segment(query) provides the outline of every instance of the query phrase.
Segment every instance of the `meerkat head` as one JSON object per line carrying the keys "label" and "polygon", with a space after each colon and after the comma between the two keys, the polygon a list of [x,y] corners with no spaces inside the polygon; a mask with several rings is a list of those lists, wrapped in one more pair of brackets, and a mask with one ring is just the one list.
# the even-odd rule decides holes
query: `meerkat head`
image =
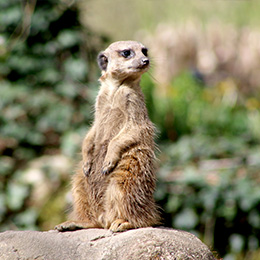
{"label": "meerkat head", "polygon": [[142,44],[138,42],[132,41],[120,41],[111,44],[105,51],[101,52],[98,56],[98,65],[102,71],[102,75],[101,79],[104,79],[110,76],[115,79],[124,80],[128,78],[140,78],[142,74],[148,70],[149,66],[148,49]]}

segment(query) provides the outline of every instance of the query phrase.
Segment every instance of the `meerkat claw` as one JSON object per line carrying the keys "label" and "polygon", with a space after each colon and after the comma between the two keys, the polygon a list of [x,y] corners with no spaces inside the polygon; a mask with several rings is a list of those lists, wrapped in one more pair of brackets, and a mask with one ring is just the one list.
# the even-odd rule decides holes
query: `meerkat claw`
{"label": "meerkat claw", "polygon": [[102,169],[102,174],[106,175],[109,174],[114,167],[112,166],[111,161],[108,166],[104,166]]}
{"label": "meerkat claw", "polygon": [[91,164],[87,162],[85,163],[83,163],[82,169],[86,177],[88,177],[90,173],[91,168]]}

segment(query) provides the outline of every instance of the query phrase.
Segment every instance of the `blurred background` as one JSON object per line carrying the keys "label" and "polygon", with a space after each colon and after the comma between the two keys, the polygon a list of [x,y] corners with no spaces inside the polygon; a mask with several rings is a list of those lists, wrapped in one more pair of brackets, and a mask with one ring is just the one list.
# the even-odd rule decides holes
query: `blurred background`
{"label": "blurred background", "polygon": [[149,73],[144,75],[141,84],[145,94],[150,117],[158,129],[158,182],[155,197],[163,210],[164,225],[192,232],[218,253],[217,257],[226,260],[259,260],[260,214],[260,17],[260,2],[256,0],[110,0],[86,0],[82,1],[58,0],[0,0],[0,231],[11,230],[49,230],[65,219],[71,204],[69,181],[80,158],[80,144],[93,119],[93,106],[99,85],[98,80],[100,73],[96,64],[96,55],[113,41],[133,39],[143,42],[149,49],[152,65]]}

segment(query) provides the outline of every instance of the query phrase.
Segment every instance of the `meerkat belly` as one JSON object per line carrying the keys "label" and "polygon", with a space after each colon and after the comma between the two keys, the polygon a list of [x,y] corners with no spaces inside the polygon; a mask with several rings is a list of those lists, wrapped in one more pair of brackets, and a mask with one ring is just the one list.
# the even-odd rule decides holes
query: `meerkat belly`
{"label": "meerkat belly", "polygon": [[103,202],[104,194],[106,191],[110,179],[106,175],[102,174],[102,169],[104,160],[107,153],[108,146],[111,140],[119,133],[123,126],[124,122],[124,118],[123,114],[120,109],[113,109],[106,111],[100,119],[97,125],[96,130],[95,146],[94,150],[92,167],[91,172],[87,179],[89,187],[89,195],[92,201],[95,201],[96,206],[99,210],[96,212],[97,216],[103,213]]}
{"label": "meerkat belly", "polygon": [[97,150],[101,150],[103,146],[107,146],[108,144],[120,131],[123,128],[125,120],[124,113],[118,108],[114,108],[107,112],[105,116],[100,120],[99,125],[97,128],[97,130],[95,142]]}
{"label": "meerkat belly", "polygon": [[99,175],[101,174],[102,167],[107,151],[108,146],[111,141],[120,131],[123,127],[124,126],[125,118],[123,112],[118,108],[114,108],[109,110],[108,110],[99,121],[96,129],[97,129],[95,141],[94,156],[93,167],[92,172]]}

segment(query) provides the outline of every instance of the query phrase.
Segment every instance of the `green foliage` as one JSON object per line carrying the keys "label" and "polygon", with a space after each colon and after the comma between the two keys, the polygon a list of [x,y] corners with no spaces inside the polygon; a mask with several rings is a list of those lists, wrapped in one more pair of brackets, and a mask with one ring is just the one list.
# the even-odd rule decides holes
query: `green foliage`
{"label": "green foliage", "polygon": [[[240,169],[222,169],[217,173],[212,170],[208,171],[192,166],[190,166],[183,169],[179,177],[180,169],[176,169],[169,173],[160,173],[162,183],[158,186],[157,197],[164,205],[168,220],[173,223],[167,223],[175,228],[193,232],[201,237],[206,242],[214,246],[220,254],[224,255],[227,251],[233,254],[241,253],[247,250],[252,252],[256,250],[259,246],[258,238],[260,234],[260,223],[259,210],[260,200],[259,183],[256,183],[255,176],[258,172],[254,167],[248,167],[246,172]],[[165,178],[170,181],[165,182]]]}
{"label": "green foliage", "polygon": [[[196,133],[202,135],[234,137],[241,136],[248,141],[255,141],[259,142],[260,138],[259,132],[260,122],[259,123],[260,114],[259,109],[247,107],[247,100],[240,101],[238,91],[232,82],[227,81],[220,84],[214,88],[205,86],[195,79],[190,73],[186,72],[178,76],[166,90],[167,96],[162,96],[156,88],[150,80],[151,89],[154,93],[153,95],[149,94],[147,99],[150,104],[154,105],[153,109],[148,109],[153,122],[158,126],[162,140],[176,140],[183,135]],[[148,85],[147,80],[144,85]]]}
{"label": "green foliage", "polygon": [[72,157],[78,153],[83,133],[82,129],[86,129],[92,117],[92,110],[91,105],[88,101],[93,87],[85,85],[92,73],[90,64],[92,60],[90,53],[96,56],[98,46],[94,47],[92,40],[95,36],[80,24],[78,6],[65,1],[15,1],[0,1],[0,108],[1,112],[0,117],[0,198],[1,202],[0,215],[0,231],[10,228],[14,225],[20,228],[37,228],[38,212],[29,207],[28,200],[31,194],[32,187],[21,179],[17,181],[18,176],[22,177],[29,161],[40,156],[61,153],[68,154]]}
{"label": "green foliage", "polygon": [[[259,213],[260,197],[259,189],[260,155],[259,145],[260,141],[259,128],[259,104],[255,97],[244,97],[240,95],[232,81],[220,82],[219,86],[211,87],[204,86],[188,73],[182,73],[166,89],[167,96],[161,95],[160,90],[156,92],[156,86],[152,86],[153,95],[149,94],[146,99],[154,105],[153,110],[148,106],[150,115],[160,130],[160,168],[158,174],[158,184],[156,194],[156,198],[165,211],[165,224],[172,227],[189,231],[195,233],[207,243],[213,246],[220,255],[225,256],[227,251],[233,260],[242,255],[246,259],[253,259],[253,252],[259,247],[260,223]],[[145,88],[149,84],[145,82]]]}

